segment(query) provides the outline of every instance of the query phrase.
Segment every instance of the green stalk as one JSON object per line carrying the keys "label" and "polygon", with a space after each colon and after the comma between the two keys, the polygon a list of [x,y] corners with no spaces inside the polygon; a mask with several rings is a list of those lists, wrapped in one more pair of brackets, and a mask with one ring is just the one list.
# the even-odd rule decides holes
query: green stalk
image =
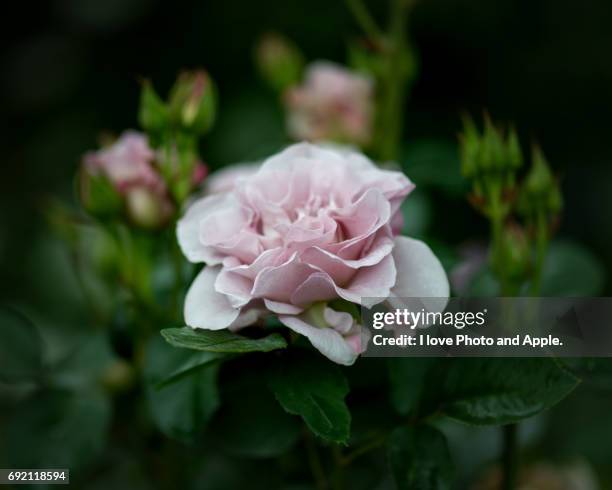
{"label": "green stalk", "polygon": [[317,490],[326,490],[329,488],[328,483],[322,463],[317,450],[316,443],[312,435],[307,428],[304,431],[304,441],[307,454],[308,462]]}
{"label": "green stalk", "polygon": [[531,287],[531,295],[536,296],[540,295],[543,268],[546,255],[548,250],[549,236],[546,217],[543,212],[539,212],[536,217],[535,229],[536,235],[536,252],[534,272]]}
{"label": "green stalk", "polygon": [[502,490],[514,490],[516,487],[516,477],[518,464],[517,451],[517,440],[518,424],[510,424],[502,427],[503,431],[503,455],[502,459],[503,467],[503,471]]}
{"label": "green stalk", "polygon": [[376,145],[374,149],[377,159],[384,161],[396,161],[399,155],[400,144],[403,125],[403,113],[408,77],[403,67],[403,57],[406,53],[407,47],[406,25],[409,10],[414,0],[391,0],[388,32],[383,32],[368,11],[363,0],[345,0],[348,7],[366,35],[381,51],[384,69],[377,81],[378,85],[379,98],[377,108],[375,138]]}
{"label": "green stalk", "polygon": [[379,109],[381,112],[379,120],[381,124],[379,128],[380,133],[378,135],[380,142],[379,158],[383,161],[395,161],[398,157],[403,124],[403,114],[407,79],[406,74],[402,69],[402,58],[406,49],[406,27],[409,4],[406,0],[392,0],[389,25],[389,41],[385,49],[384,55],[386,59],[386,72],[382,81],[382,98]]}

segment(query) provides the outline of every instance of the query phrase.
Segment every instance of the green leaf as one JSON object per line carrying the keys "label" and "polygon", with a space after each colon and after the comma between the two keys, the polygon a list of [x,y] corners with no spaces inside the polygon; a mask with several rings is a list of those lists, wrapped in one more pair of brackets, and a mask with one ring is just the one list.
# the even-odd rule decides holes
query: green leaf
{"label": "green leaf", "polygon": [[6,426],[10,465],[17,468],[69,468],[73,470],[84,467],[93,461],[104,448],[110,422],[111,406],[108,398],[98,391],[85,391],[71,392],[54,390],[42,392],[20,404]]}
{"label": "green leaf", "polygon": [[[103,380],[105,374],[118,360],[113,351],[107,333],[100,331],[89,331],[76,338],[72,344],[68,353],[55,362],[49,361],[48,376],[54,386],[69,389],[88,387]],[[60,341],[67,343],[67,339],[62,337]]]}
{"label": "green leaf", "polygon": [[439,490],[450,489],[453,476],[453,467],[445,436],[437,430],[429,426],[419,426],[415,427],[402,427],[393,431],[388,442],[388,455],[394,479],[399,490]]}
{"label": "green leaf", "polygon": [[232,333],[227,330],[214,330],[193,329],[189,327],[182,328],[171,328],[162,330],[161,333],[167,342],[176,347],[191,349],[210,352],[229,353],[266,352],[284,348],[288,345],[285,340],[280,334],[275,333],[259,339],[253,339]]}
{"label": "green leaf", "polygon": [[301,416],[310,429],[317,435],[325,439],[344,444],[349,438],[351,416],[344,400],[349,390],[348,382],[337,365],[319,357],[302,355],[288,357],[276,365],[270,377],[270,386],[276,398],[284,409],[289,413]]}
{"label": "green leaf", "polygon": [[138,118],[140,126],[148,132],[156,133],[157,134],[161,132],[168,126],[169,120],[169,111],[166,105],[157,94],[149,81],[145,80],[142,85],[140,99],[140,104]]}
{"label": "green leaf", "polygon": [[4,305],[0,309],[0,382],[14,383],[35,381],[41,372],[42,366],[42,346],[40,336],[35,326],[19,312]]}
{"label": "green leaf", "polygon": [[244,373],[238,378],[234,378],[231,388],[223,393],[223,408],[215,418],[211,428],[212,434],[224,450],[234,455],[255,458],[264,458],[275,457],[285,454],[297,441],[301,434],[301,425],[299,419],[286,413],[279,405],[265,385],[265,381],[257,373],[257,365],[249,373]]}
{"label": "green leaf", "polygon": [[443,361],[431,371],[428,382],[432,389],[427,393],[425,402],[431,413],[438,411],[448,416],[467,423],[478,425],[500,425],[519,421],[537,414],[555,405],[569,394],[578,384],[579,380],[560,367],[552,359],[542,358],[517,359],[513,358],[465,358]]}
{"label": "green leaf", "polygon": [[[204,361],[201,354],[173,348],[158,337],[149,342],[146,354],[146,363],[144,373],[146,384],[147,399],[152,416],[160,430],[170,437],[187,442],[192,441],[204,428],[218,407],[219,403],[217,380],[218,367],[215,363],[197,370],[193,367]],[[205,353],[212,358],[213,354]]]}
{"label": "green leaf", "polygon": [[421,396],[425,388],[428,373],[436,362],[435,358],[393,358],[388,360],[388,364],[390,384],[390,394],[393,405],[399,414],[404,415],[415,412],[418,407]]}
{"label": "green leaf", "polygon": [[181,380],[183,378],[193,374],[197,371],[204,368],[209,367],[229,357],[222,354],[207,352],[193,352],[177,365],[172,371],[168,373],[160,380],[156,382],[155,387],[158,390],[166,386]]}
{"label": "green leaf", "polygon": [[605,390],[612,390],[612,359],[608,358],[560,358],[559,361],[563,366],[582,380],[585,384],[595,386]]}
{"label": "green leaf", "polygon": [[604,268],[600,262],[596,259],[590,251],[579,244],[567,241],[558,241],[551,244],[544,263],[542,279],[542,295],[549,296],[597,296],[602,292],[605,279]]}
{"label": "green leaf", "polygon": [[411,193],[401,206],[401,210],[404,220],[404,224],[402,228],[402,234],[407,236],[416,237],[423,237],[428,230],[432,216],[432,204],[428,194],[417,189]]}

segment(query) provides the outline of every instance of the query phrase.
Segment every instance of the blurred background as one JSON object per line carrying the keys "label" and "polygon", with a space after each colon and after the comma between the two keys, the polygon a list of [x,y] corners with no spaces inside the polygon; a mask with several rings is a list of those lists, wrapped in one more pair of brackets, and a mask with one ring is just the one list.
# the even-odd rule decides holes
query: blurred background
{"label": "blurred background", "polygon": [[[28,296],[31,286],[22,270],[40,231],[37,209],[46,194],[72,195],[72,177],[84,150],[95,147],[101,129],[116,132],[135,126],[140,77],[150,78],[163,94],[167,91],[180,68],[206,67],[220,87],[219,120],[200,151],[211,167],[262,156],[284,139],[282,116],[273,96],[258,79],[252,60],[254,43],[263,32],[274,29],[292,38],[310,59],[346,60],[347,42],[361,34],[342,1],[315,0],[287,2],[276,0],[249,2],[240,0],[163,2],[151,0],[50,0],[38,6],[36,17],[27,5],[19,6],[3,20],[16,34],[3,43],[1,96],[4,123],[0,218],[0,250],[3,294]],[[583,242],[610,267],[612,259],[612,193],[608,192],[612,176],[612,63],[608,60],[612,44],[612,7],[607,0],[588,0],[578,3],[547,0],[422,0],[410,20],[411,34],[420,57],[421,71],[407,104],[405,139],[440,138],[455,141],[462,110],[478,115],[486,107],[495,120],[514,122],[526,145],[537,140],[561,177],[566,203],[561,231]],[[471,221],[454,220],[452,227],[443,208],[433,221],[435,228],[452,228],[449,237],[459,242],[475,234]],[[386,14],[386,2],[369,2],[382,22]]]}
{"label": "blurred background", "polygon": [[[260,158],[286,143],[283,114],[275,95],[259,80],[253,62],[253,49],[259,36],[270,29],[287,35],[302,49],[308,59],[346,60],[347,43],[361,34],[343,1],[316,0],[204,1],[116,0],[49,0],[35,7],[22,2],[2,21],[14,34],[2,43],[0,101],[4,119],[0,188],[0,299],[24,307],[40,325],[85,322],[88,315],[78,282],[70,271],[70,263],[44,225],[44,212],[52,196],[74,201],[74,175],[83,152],[96,146],[101,130],[118,133],[125,128],[135,127],[140,78],[149,78],[164,95],[181,69],[205,67],[219,87],[219,113],[214,130],[206,136],[200,151],[210,168]],[[565,204],[559,235],[582,243],[594,254],[590,265],[598,278],[600,294],[612,292],[612,160],[612,4],[607,0],[586,0],[577,3],[547,0],[421,0],[410,19],[410,34],[420,59],[420,72],[406,105],[405,142],[434,141],[454,146],[464,112],[479,116],[485,107],[495,120],[514,123],[525,146],[538,141],[562,182]],[[576,463],[587,473],[595,468],[602,489],[611,480],[612,430],[610,387],[588,382],[549,417],[529,423],[524,435],[536,458]],[[486,224],[465,201],[433,189],[428,202],[428,232],[453,247],[487,234]],[[467,431],[455,434],[455,450],[465,468],[478,464],[497,443],[494,435]],[[385,2],[370,1],[369,5],[381,22],[386,16]],[[412,175],[409,157],[401,164],[418,185],[421,168]],[[436,175],[435,158],[426,173]]]}

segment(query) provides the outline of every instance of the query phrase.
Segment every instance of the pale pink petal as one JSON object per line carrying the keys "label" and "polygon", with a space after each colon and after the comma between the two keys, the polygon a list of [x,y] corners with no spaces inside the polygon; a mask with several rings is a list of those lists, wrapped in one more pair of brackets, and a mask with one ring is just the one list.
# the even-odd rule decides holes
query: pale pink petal
{"label": "pale pink petal", "polygon": [[257,276],[251,293],[253,298],[266,298],[275,301],[289,303],[292,293],[313,273],[317,270],[306,264],[300,262],[296,253],[286,262],[278,266],[264,268]]}
{"label": "pale pink petal", "polygon": [[213,265],[220,263],[224,256],[210,247],[204,245],[201,240],[201,224],[204,218],[208,216],[225,205],[226,200],[223,195],[207,197],[197,201],[190,206],[184,216],[178,221],[177,228],[177,238],[182,251],[190,262],[206,262]]}
{"label": "pale pink petal", "polygon": [[241,164],[233,165],[217,171],[210,175],[206,180],[206,191],[210,194],[215,194],[227,192],[233,192],[239,185],[258,171],[260,164],[258,163],[245,163]]}
{"label": "pale pink petal", "polygon": [[338,294],[343,298],[349,301],[367,306],[374,304],[383,300],[389,295],[391,289],[396,282],[396,267],[393,258],[389,255],[376,265],[359,269],[357,273],[349,285],[344,288],[337,288]]}
{"label": "pale pink petal", "polygon": [[221,268],[218,266],[206,266],[198,275],[192,284],[187,293],[184,306],[184,316],[186,324],[193,328],[199,328],[213,330],[223,329],[229,327],[237,318],[240,312],[239,308],[234,308],[230,303],[227,296],[219,293],[215,289],[215,282]]}
{"label": "pale pink petal", "polygon": [[346,341],[341,334],[332,328],[320,327],[310,325],[300,317],[294,316],[279,316],[279,320],[288,327],[294,331],[308,338],[312,345],[325,356],[334,362],[343,365],[352,365],[355,361],[358,355]]}
{"label": "pale pink petal", "polygon": [[442,298],[431,309],[439,310],[443,309],[449,296],[449,284],[447,276],[439,260],[424,242],[406,237],[401,236],[395,238],[395,246],[393,254],[397,270],[397,281],[392,290],[393,296],[400,298]]}
{"label": "pale pink petal", "polygon": [[391,253],[394,243],[390,237],[383,233],[377,236],[367,252],[357,259],[353,260],[343,258],[319,247],[312,247],[302,253],[301,258],[304,261],[328,273],[333,279],[336,284],[341,286],[346,285],[348,281],[352,279],[357,269],[374,265],[378,263]]}
{"label": "pale pink petal", "polygon": [[277,314],[288,315],[295,315],[301,313],[303,310],[303,308],[296,306],[292,304],[275,301],[267,299],[264,299],[264,303],[267,309],[272,312]]}

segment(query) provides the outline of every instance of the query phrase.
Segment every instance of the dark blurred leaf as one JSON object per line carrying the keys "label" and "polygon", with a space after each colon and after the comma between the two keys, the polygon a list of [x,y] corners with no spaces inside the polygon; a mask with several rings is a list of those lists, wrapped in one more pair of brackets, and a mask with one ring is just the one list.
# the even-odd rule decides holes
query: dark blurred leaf
{"label": "dark blurred leaf", "polygon": [[89,391],[69,392],[65,391],[45,391],[21,404],[7,425],[7,439],[10,449],[9,453],[10,465],[19,468],[69,468],[75,470],[85,466],[94,460],[100,451],[104,448],[111,415],[111,406],[109,400],[99,391]]}
{"label": "dark blurred leaf", "polygon": [[422,237],[427,231],[431,221],[432,216],[431,201],[428,195],[424,192],[419,190],[414,190],[408,197],[401,206],[401,210],[404,220],[404,224],[402,228],[402,234],[407,236],[416,237]]}
{"label": "dark blurred leaf", "polygon": [[445,436],[437,430],[428,426],[398,428],[392,433],[388,442],[388,454],[394,479],[399,490],[437,490],[450,489],[453,475],[453,467]]}
{"label": "dark blurred leaf", "polygon": [[87,335],[83,335],[78,343],[74,345],[67,356],[50,366],[48,375],[55,386],[60,386],[64,388],[76,388],[90,386],[102,380],[105,371],[112,366],[116,359],[109,342],[108,335],[101,331],[89,331]]}
{"label": "dark blurred leaf", "polygon": [[344,400],[349,390],[348,383],[338,366],[325,359],[318,357],[301,355],[286,358],[274,366],[270,379],[270,386],[280,404],[289,413],[301,416],[309,427],[316,435],[335,442],[344,443],[349,438],[351,416]]}
{"label": "dark blurred leaf", "polygon": [[288,414],[280,407],[259,376],[255,375],[244,374],[233,389],[224,399],[223,409],[214,420],[212,431],[218,440],[221,447],[234,455],[258,458],[276,457],[286,453],[296,442],[300,435],[300,423],[298,418]]}
{"label": "dark blurred leaf", "polygon": [[596,296],[601,294],[605,280],[604,267],[593,255],[590,251],[579,244],[567,241],[559,241],[551,243],[544,265],[542,280],[542,295],[549,296]]}
{"label": "dark blurred leaf", "polygon": [[438,365],[430,373],[426,403],[431,413],[438,411],[448,416],[467,423],[479,425],[496,425],[514,422],[530,417],[555,405],[569,394],[578,384],[578,379],[559,367],[554,360],[546,358],[515,359],[511,358],[466,358],[462,359],[451,359]]}
{"label": "dark blurred leaf", "polygon": [[[197,473],[186,490],[236,490],[240,489],[257,490],[283,489],[283,474],[279,470],[279,466],[273,462],[262,462],[258,460],[238,459],[229,458],[220,451],[212,449],[197,462]],[[299,461],[303,465],[304,461]]]}
{"label": "dark blurred leaf", "polygon": [[158,385],[174,373],[184,372],[185,366],[193,366],[194,359],[202,363],[202,354],[174,348],[167,344],[161,338],[155,337],[148,345],[144,372],[147,390],[147,397],[151,413],[160,430],[170,437],[184,441],[191,441],[202,431],[213,414],[219,406],[219,399],[217,387],[217,366],[213,364],[201,369],[192,369],[190,374],[175,379],[175,381],[160,388]]}
{"label": "dark blurred leaf", "polygon": [[499,296],[501,291],[499,283],[488,264],[485,264],[482,268],[475,273],[469,284],[468,290],[467,292],[469,296],[476,297],[486,297]]}
{"label": "dark blurred leaf", "polygon": [[208,352],[195,352],[186,357],[180,364],[159,381],[156,383],[155,388],[159,390],[164,387],[180,380],[187,376],[194,374],[197,370],[208,367],[218,362],[226,357],[226,355]]}
{"label": "dark blurred leaf", "polygon": [[227,330],[213,330],[194,329],[187,327],[182,328],[171,328],[160,331],[162,335],[172,346],[209,352],[230,353],[267,352],[279,349],[285,348],[287,344],[284,338],[279,334],[275,333],[259,339],[253,339],[232,333]]}
{"label": "dark blurred leaf", "polygon": [[457,196],[463,196],[468,189],[467,184],[460,172],[459,158],[456,145],[446,141],[425,140],[416,142],[406,147],[402,155],[403,168],[406,173],[415,184],[438,188],[450,195]]}
{"label": "dark blurred leaf", "polygon": [[8,383],[28,382],[35,381],[41,372],[42,364],[42,348],[40,336],[35,326],[19,312],[7,306],[0,306],[0,381]]}
{"label": "dark blurred leaf", "polygon": [[612,359],[608,358],[560,358],[559,362],[587,384],[599,387],[606,390],[612,389]]}
{"label": "dark blurred leaf", "polygon": [[458,254],[454,248],[440,241],[428,236],[426,241],[429,246],[439,260],[446,271],[450,271],[454,267],[456,266],[459,261]]}
{"label": "dark blurred leaf", "polygon": [[429,358],[394,358],[388,360],[388,364],[390,383],[390,394],[392,403],[397,412],[403,415],[407,415],[417,409],[423,392],[429,371],[435,363],[437,359]]}

